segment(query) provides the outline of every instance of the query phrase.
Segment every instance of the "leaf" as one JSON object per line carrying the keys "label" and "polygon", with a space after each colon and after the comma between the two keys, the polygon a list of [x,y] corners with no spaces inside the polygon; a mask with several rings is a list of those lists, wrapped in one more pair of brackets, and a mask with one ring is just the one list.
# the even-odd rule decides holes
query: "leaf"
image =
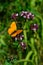
{"label": "leaf", "polygon": [[4,65],[13,65],[9,62],[5,61]]}
{"label": "leaf", "polygon": [[1,35],[0,38],[0,47],[2,45],[6,45],[3,39],[4,39],[4,35]]}

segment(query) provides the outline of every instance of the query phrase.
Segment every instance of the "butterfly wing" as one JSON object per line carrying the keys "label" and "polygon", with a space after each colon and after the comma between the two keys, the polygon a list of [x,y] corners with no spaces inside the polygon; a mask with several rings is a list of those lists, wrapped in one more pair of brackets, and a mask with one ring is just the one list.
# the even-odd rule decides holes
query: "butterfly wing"
{"label": "butterfly wing", "polygon": [[13,34],[10,36],[14,37],[22,32],[24,30],[18,30]]}
{"label": "butterfly wing", "polygon": [[16,22],[12,22],[9,29],[8,28],[8,33],[11,34],[15,31],[17,30]]}

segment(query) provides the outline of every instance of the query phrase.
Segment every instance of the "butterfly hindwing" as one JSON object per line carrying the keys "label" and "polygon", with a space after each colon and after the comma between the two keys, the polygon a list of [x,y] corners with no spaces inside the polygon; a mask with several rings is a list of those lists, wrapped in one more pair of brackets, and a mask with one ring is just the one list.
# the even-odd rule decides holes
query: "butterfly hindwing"
{"label": "butterfly hindwing", "polygon": [[14,37],[22,32],[22,30],[18,30],[10,36]]}

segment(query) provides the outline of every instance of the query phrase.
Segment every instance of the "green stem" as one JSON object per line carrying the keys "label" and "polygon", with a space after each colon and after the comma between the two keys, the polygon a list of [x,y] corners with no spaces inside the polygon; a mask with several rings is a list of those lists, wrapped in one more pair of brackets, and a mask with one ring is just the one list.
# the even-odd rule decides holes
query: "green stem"
{"label": "green stem", "polygon": [[43,20],[42,22],[42,44],[43,42]]}
{"label": "green stem", "polygon": [[20,50],[19,53],[18,51],[19,59],[22,59],[22,52]]}
{"label": "green stem", "polygon": [[[29,60],[30,56],[32,55],[33,51],[32,51],[28,52],[28,53],[25,59],[25,60]],[[24,62],[24,65],[27,65],[27,62]]]}
{"label": "green stem", "polygon": [[22,62],[33,62],[31,60],[27,60],[24,59],[16,61],[17,63]]}
{"label": "green stem", "polygon": [[34,58],[37,57],[37,52],[34,45],[35,41],[34,43],[34,38],[31,38],[31,47],[34,54],[34,57],[33,55],[32,60],[36,59]]}
{"label": "green stem", "polygon": [[23,33],[24,33],[24,37],[25,43],[27,43],[27,39],[26,30],[24,30]]}
{"label": "green stem", "polygon": [[34,43],[34,38],[31,38],[31,45],[32,49],[36,56],[37,52],[34,45],[35,41]]}
{"label": "green stem", "polygon": [[15,63],[26,62],[31,62],[32,64],[34,63],[30,60],[23,59],[13,62]]}
{"label": "green stem", "polygon": [[18,51],[17,49],[19,60],[22,59],[22,52],[20,47],[18,45]]}
{"label": "green stem", "polygon": [[[42,15],[37,15],[37,16],[41,21],[42,29],[41,33],[42,41],[43,44],[43,20],[41,16]],[[39,23],[40,23],[40,22],[39,21]]]}
{"label": "green stem", "polygon": [[25,30],[26,26],[26,22],[23,28],[24,30],[23,31],[25,43],[27,44],[27,31]]}

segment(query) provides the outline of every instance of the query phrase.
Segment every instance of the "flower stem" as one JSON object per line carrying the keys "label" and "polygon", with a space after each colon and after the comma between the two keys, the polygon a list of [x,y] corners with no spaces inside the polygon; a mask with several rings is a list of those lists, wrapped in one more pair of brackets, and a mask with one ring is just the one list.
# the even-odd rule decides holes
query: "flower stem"
{"label": "flower stem", "polygon": [[15,61],[14,63],[18,63],[22,62],[26,63],[24,62],[31,62],[33,65],[33,61],[24,59],[20,59],[22,60]]}
{"label": "flower stem", "polygon": [[26,21],[25,24],[23,28],[24,30],[23,31],[25,43],[27,44],[27,31],[25,30],[26,28]]}
{"label": "flower stem", "polygon": [[24,35],[24,39],[27,44],[27,39],[26,30],[23,31]]}
{"label": "flower stem", "polygon": [[[25,59],[28,60],[29,60],[30,56],[32,55],[33,51],[32,51],[28,52],[28,53]],[[24,65],[27,65],[27,62],[24,62]]]}

